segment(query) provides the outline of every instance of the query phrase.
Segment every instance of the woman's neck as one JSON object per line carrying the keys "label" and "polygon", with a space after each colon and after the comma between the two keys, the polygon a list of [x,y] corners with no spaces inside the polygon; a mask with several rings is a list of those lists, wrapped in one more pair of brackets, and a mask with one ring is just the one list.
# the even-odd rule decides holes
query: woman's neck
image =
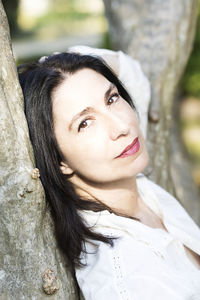
{"label": "woman's neck", "polygon": [[93,199],[93,200],[97,199],[99,200],[114,210],[115,212],[125,214],[133,217],[137,214],[141,207],[141,199],[138,192],[136,180],[136,175],[134,177],[121,181],[106,183],[101,183],[97,184],[91,183],[86,182],[79,178],[80,177],[73,178],[72,183],[74,184],[76,192],[84,199]]}

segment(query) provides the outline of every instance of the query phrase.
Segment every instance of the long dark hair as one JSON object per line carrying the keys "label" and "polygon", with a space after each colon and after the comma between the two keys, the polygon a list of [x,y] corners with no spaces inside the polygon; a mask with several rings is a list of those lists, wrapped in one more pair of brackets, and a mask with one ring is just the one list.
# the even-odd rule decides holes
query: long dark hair
{"label": "long dark hair", "polygon": [[19,79],[23,92],[25,104],[25,113],[27,120],[29,129],[30,137],[33,147],[37,168],[39,168],[40,176],[51,211],[55,226],[55,232],[58,244],[65,255],[69,265],[72,269],[84,266],[80,259],[80,253],[85,251],[85,243],[86,239],[103,241],[113,246],[113,238],[96,233],[92,229],[88,227],[78,212],[78,210],[86,210],[101,211],[106,209],[113,212],[111,208],[102,203],[99,199],[94,200],[82,198],[75,191],[73,184],[68,180],[69,176],[62,173],[59,166],[61,162],[65,160],[56,140],[54,132],[52,109],[52,93],[64,80],[67,74],[72,74],[83,68],[89,68],[101,74],[117,87],[119,93],[130,105],[134,110],[135,107],[129,95],[117,77],[103,60],[94,56],[88,55],[82,55],[75,53],[63,53],[50,56],[43,61],[29,64],[22,65],[18,67]]}

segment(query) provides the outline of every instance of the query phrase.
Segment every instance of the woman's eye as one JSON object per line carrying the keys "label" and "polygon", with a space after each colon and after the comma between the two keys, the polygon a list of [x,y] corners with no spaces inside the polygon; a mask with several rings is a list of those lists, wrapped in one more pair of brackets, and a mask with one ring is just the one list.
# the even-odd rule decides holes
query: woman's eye
{"label": "woman's eye", "polygon": [[88,119],[84,119],[86,120],[83,120],[80,124],[78,128],[78,131],[80,131],[80,129],[83,129],[87,127],[87,125],[88,127],[90,123],[88,122],[93,120]]}
{"label": "woman's eye", "polygon": [[108,98],[108,103],[109,105],[112,104],[112,103],[117,101],[119,97],[119,95],[120,94],[116,93],[112,95],[111,95],[109,99]]}

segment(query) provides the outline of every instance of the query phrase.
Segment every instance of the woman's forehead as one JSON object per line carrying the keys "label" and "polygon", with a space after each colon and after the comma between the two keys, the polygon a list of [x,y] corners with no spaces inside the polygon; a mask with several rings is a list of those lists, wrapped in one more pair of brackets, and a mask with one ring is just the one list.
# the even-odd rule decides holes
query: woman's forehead
{"label": "woman's forehead", "polygon": [[68,75],[60,85],[54,92],[52,96],[53,100],[53,106],[54,116],[58,115],[65,114],[69,115],[69,118],[73,118],[79,112],[89,106],[93,106],[100,101],[105,94],[112,85],[110,81],[107,80],[104,76],[97,72],[93,70],[89,69],[83,69],[71,75]]}
{"label": "woman's forehead", "polygon": [[80,100],[80,101],[87,100],[90,96],[94,97],[94,96],[99,94],[100,93],[104,93],[110,85],[110,81],[107,80],[104,76],[97,72],[93,70],[89,69],[82,69],[71,75],[67,75],[66,79],[57,87],[53,94],[53,101],[55,102],[59,101],[64,100],[67,98],[68,102],[72,102]]}

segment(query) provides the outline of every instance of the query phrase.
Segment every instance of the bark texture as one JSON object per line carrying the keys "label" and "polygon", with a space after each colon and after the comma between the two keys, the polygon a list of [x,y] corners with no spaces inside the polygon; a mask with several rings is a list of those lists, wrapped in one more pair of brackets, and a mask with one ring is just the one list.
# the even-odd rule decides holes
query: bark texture
{"label": "bark texture", "polygon": [[[54,237],[52,221],[45,203],[44,194],[40,181],[37,176],[37,172],[33,175],[34,162],[32,149],[29,138],[27,126],[23,110],[23,98],[19,84],[9,36],[9,31],[6,16],[0,0],[0,114],[0,124],[1,128],[0,135],[0,240],[0,299],[4,300],[11,299],[68,299],[72,300],[79,299],[77,291],[77,287],[74,278],[68,269],[62,256],[58,250]],[[42,290],[44,285],[46,293]]]}
{"label": "bark texture", "polygon": [[176,107],[175,92],[191,51],[195,32],[198,8],[198,0],[182,0],[178,1],[174,0],[104,0],[105,9],[109,24],[111,41],[116,50],[120,49],[139,60],[145,73],[151,82],[152,95],[151,104],[149,109],[148,146],[150,157],[150,165],[145,172],[151,174],[148,176],[178,198],[186,209],[196,222],[200,224],[200,203],[198,191],[191,177],[190,168],[186,155],[184,153],[179,131],[177,125],[177,114],[173,113]]}

